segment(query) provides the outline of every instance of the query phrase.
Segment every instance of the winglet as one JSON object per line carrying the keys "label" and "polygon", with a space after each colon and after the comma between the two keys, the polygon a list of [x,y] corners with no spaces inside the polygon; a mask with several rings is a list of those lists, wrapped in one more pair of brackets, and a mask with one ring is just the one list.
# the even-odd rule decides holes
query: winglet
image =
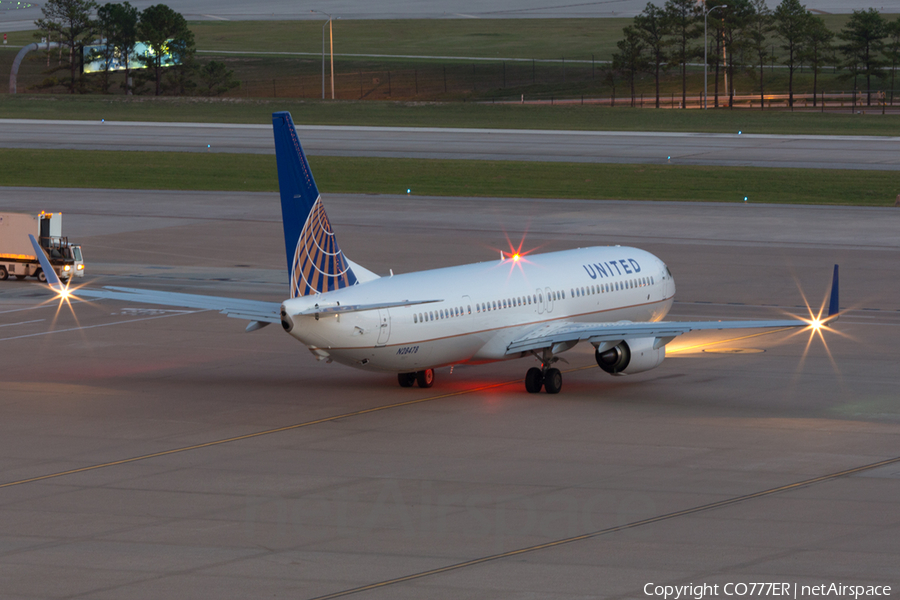
{"label": "winglet", "polygon": [[834,266],[833,278],[828,311],[827,318],[833,318],[837,317],[840,311],[839,306],[839,267],[836,263]]}
{"label": "winglet", "polygon": [[29,233],[29,237],[46,278],[49,285],[56,292],[61,293],[65,291],[65,287],[61,282],[52,266],[51,266],[43,249],[33,235]]}

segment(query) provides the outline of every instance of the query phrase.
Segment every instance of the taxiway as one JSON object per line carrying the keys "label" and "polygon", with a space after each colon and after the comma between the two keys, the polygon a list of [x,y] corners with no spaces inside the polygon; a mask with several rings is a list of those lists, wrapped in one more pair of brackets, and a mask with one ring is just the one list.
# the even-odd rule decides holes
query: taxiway
{"label": "taxiway", "polygon": [[[310,155],[395,157],[447,159],[615,163],[889,170],[900,169],[900,137],[779,135],[745,133],[719,134],[695,133],[466,129],[401,127],[324,126],[296,126],[305,149]],[[273,154],[271,124],[224,124],[27,120],[0,119],[0,147],[49,149],[174,151]]]}
{"label": "taxiway", "polygon": [[[643,597],[643,585],[773,581],[898,585],[900,461],[900,430],[898,375],[900,209],[361,196],[326,196],[325,205],[345,253],[377,272],[414,270],[489,259],[524,236],[526,250],[631,243],[666,259],[679,287],[672,318],[758,318],[805,313],[803,294],[816,306],[826,294],[833,263],[841,264],[844,315],[825,347],[804,333],[682,338],[659,369],[627,378],[602,374],[585,348],[570,351],[561,395],[527,395],[520,380],[531,361],[439,370],[432,390],[400,389],[394,378],[316,362],[306,350],[274,326],[247,335],[241,322],[210,313],[102,301],[59,308],[37,282],[0,281],[0,345],[5,366],[0,398],[0,575],[3,598],[241,598],[266,596],[384,598],[550,598]],[[69,237],[83,243],[90,283],[281,300],[286,288],[277,194],[5,189],[0,189],[2,210],[63,210]]]}

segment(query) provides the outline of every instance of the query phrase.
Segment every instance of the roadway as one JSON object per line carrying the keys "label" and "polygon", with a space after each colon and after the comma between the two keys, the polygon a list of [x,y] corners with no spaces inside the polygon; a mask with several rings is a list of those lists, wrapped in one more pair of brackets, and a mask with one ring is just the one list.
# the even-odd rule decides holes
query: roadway
{"label": "roadway", "polygon": [[[635,244],[667,261],[679,286],[672,318],[771,318],[804,313],[804,296],[816,305],[827,292],[832,263],[841,264],[843,316],[825,347],[804,333],[681,338],[658,369],[635,376],[612,378],[597,370],[588,348],[570,350],[561,395],[527,395],[520,380],[532,360],[439,370],[434,389],[399,389],[394,378],[321,363],[276,326],[246,335],[243,323],[209,312],[181,311],[103,301],[58,308],[37,282],[0,281],[0,344],[4,358],[0,428],[0,576],[3,598],[241,598],[271,596],[310,599],[378,584],[350,597],[363,599],[644,597],[644,585],[779,581],[802,584],[900,585],[897,498],[900,493],[900,462],[871,465],[900,458],[900,408],[897,403],[900,312],[900,209],[334,195],[324,201],[345,253],[379,274],[493,259],[510,239],[547,250],[602,244]],[[281,301],[286,287],[277,194],[174,192],[0,188],[0,210],[62,210],[68,235],[84,244],[90,285],[113,284]]]}
{"label": "roadway", "polygon": [[[599,0],[591,2],[560,3],[543,0],[494,0],[488,3],[477,0],[382,0],[376,3],[364,0],[331,0],[326,4],[299,7],[293,0],[262,0],[251,2],[244,0],[170,0],[167,4],[190,20],[219,20],[232,21],[255,20],[291,20],[322,19],[321,15],[311,13],[310,8],[325,9],[336,17],[343,19],[448,19],[547,18],[582,18],[633,17],[644,9],[644,0]],[[29,30],[34,28],[33,23],[40,15],[40,2],[21,2],[26,8],[0,9],[0,26],[5,31]],[[869,0],[808,0],[804,5],[811,10],[822,13],[848,13],[873,6]],[[152,0],[135,0],[132,4],[142,11],[156,2]],[[900,12],[897,6],[876,6],[881,12],[892,13]]]}
{"label": "roadway", "polygon": [[[494,0],[488,3],[475,0],[382,0],[377,3],[364,0],[331,0],[325,5],[318,5],[319,9],[325,8],[332,14],[342,19],[448,19],[547,18],[587,18],[632,17],[644,10],[644,0],[599,0],[591,2],[560,3],[543,0]],[[190,20],[287,20],[322,19],[321,15],[312,14],[310,9],[314,4],[300,8],[293,0],[261,0],[254,2],[243,0],[171,0],[167,4]],[[7,31],[32,29],[34,20],[40,17],[40,2],[22,2],[27,8],[0,10],[0,25]],[[809,0],[803,4],[814,12],[848,14],[854,10],[864,10],[874,5],[868,0]],[[887,14],[900,12],[896,5],[874,6]],[[142,10],[153,4],[153,0],[135,0],[132,4]]]}
{"label": "roadway", "polygon": [[[608,132],[330,126],[297,126],[305,150],[311,155],[397,157],[444,159],[543,161],[814,168],[894,170],[900,167],[900,137],[773,135],[734,132],[727,134],[638,132]],[[23,120],[0,120],[0,147],[13,148],[219,152],[274,154],[271,125]]]}

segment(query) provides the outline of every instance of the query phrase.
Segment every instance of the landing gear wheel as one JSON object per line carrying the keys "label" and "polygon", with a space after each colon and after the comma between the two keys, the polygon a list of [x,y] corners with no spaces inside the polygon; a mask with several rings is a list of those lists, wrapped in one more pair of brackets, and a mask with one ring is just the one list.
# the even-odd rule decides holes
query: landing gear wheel
{"label": "landing gear wheel", "polygon": [[46,274],[42,270],[38,270],[35,276],[40,282],[45,283],[47,280]]}
{"label": "landing gear wheel", "polygon": [[525,388],[528,393],[538,393],[544,385],[544,377],[540,368],[532,367],[527,372],[525,378]]}
{"label": "landing gear wheel", "polygon": [[419,371],[415,373],[416,381],[420,388],[432,388],[434,381],[434,373],[433,369],[427,369],[423,371]]}
{"label": "landing gear wheel", "polygon": [[562,376],[560,371],[555,368],[549,368],[544,374],[544,388],[548,394],[556,394],[560,392],[562,385]]}
{"label": "landing gear wheel", "polygon": [[416,381],[416,373],[398,373],[398,382],[401,387],[407,388],[412,386]]}
{"label": "landing gear wheel", "polygon": [[9,276],[7,271],[5,267],[0,267],[0,280],[7,280]]}

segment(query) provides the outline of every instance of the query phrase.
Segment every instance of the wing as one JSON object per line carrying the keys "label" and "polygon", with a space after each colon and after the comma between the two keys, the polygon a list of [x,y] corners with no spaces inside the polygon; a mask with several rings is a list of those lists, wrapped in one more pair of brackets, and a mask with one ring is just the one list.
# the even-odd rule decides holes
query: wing
{"label": "wing", "polygon": [[553,347],[559,345],[570,347],[582,340],[597,345],[607,341],[617,343],[626,339],[641,338],[656,338],[655,348],[663,346],[679,335],[696,330],[721,330],[732,329],[810,327],[809,322],[796,319],[786,320],[754,321],[644,322],[582,323],[564,322],[545,325],[510,343],[506,350],[506,355]]}
{"label": "wing", "polygon": [[836,320],[839,315],[839,267],[835,264],[834,269],[827,316],[821,319],[805,320],[801,319],[738,321],[648,322],[634,322],[624,321],[609,323],[560,322],[546,324],[511,342],[507,348],[506,355],[548,348],[555,352],[567,350],[581,341],[587,341],[596,346],[603,344],[617,344],[625,339],[644,338],[655,338],[653,348],[662,347],[678,336],[692,331],[704,330],[769,329],[776,328],[817,327]]}
{"label": "wing", "polygon": [[93,289],[81,288],[76,292],[79,297],[99,298],[186,308],[195,308],[218,311],[230,317],[253,321],[247,330],[255,329],[270,323],[280,323],[280,303],[222,297],[118,287],[109,286],[102,289]]}

